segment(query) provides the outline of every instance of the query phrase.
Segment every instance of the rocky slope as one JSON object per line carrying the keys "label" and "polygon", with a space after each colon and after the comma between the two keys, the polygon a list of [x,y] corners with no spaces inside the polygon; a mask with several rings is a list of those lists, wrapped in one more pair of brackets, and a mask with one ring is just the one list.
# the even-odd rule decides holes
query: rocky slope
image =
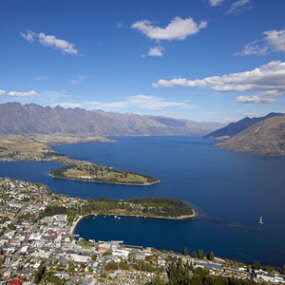
{"label": "rocky slope", "polygon": [[273,155],[285,155],[285,115],[281,116],[270,118],[256,124],[225,141],[217,144],[218,147],[229,150],[242,152],[246,152],[258,154]]}

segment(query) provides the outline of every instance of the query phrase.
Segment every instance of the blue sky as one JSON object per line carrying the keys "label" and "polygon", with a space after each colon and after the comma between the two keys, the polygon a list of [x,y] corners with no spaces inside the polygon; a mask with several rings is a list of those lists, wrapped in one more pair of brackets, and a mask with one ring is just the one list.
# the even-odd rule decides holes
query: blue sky
{"label": "blue sky", "polygon": [[9,102],[34,103],[53,106],[76,107],[118,112],[160,115],[203,121],[218,121],[225,122],[239,119],[246,115],[262,115],[272,111],[285,112],[284,98],[285,92],[285,0],[279,0],[156,0],[106,0],[102,1],[86,0],[48,0],[1,0],[0,35],[1,39],[0,50],[0,103]]}

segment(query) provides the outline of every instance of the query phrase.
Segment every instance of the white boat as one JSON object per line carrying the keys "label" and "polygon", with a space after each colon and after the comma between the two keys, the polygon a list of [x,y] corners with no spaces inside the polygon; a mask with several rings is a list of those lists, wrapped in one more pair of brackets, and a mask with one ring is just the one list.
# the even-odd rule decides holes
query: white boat
{"label": "white boat", "polygon": [[259,224],[262,225],[264,224],[262,216],[260,216],[259,220]]}

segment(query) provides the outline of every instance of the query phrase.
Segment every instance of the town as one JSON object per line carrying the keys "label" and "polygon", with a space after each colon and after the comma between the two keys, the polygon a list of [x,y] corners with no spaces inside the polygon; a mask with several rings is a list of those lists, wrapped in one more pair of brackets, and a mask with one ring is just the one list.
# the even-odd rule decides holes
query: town
{"label": "town", "polygon": [[[78,215],[62,212],[62,208],[87,208],[90,202],[79,198],[74,198],[53,193],[45,185],[4,178],[0,178],[0,284],[20,285],[39,284],[135,284],[167,284],[170,278],[169,271],[170,265],[179,264],[184,268],[189,267],[194,272],[202,271],[213,277],[217,276],[259,283],[276,284],[285,284],[285,276],[273,268],[262,268],[257,263],[253,266],[215,257],[212,251],[208,256],[201,250],[197,253],[188,254],[187,248],[183,253],[175,253],[170,251],[124,245],[123,241],[104,241],[86,240],[74,234],[74,229],[78,221]],[[151,283],[157,279],[161,283]]]}

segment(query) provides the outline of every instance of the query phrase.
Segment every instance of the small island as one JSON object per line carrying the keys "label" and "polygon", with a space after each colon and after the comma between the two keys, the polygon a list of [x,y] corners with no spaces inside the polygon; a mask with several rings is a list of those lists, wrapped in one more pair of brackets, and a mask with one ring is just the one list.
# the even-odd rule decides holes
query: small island
{"label": "small island", "polygon": [[151,185],[160,181],[154,177],[147,175],[140,174],[132,172],[125,170],[117,170],[109,166],[98,165],[91,163],[85,162],[83,163],[78,163],[71,165],[66,166],[55,170],[50,173],[50,176],[56,178],[72,180],[79,180],[89,182],[103,183],[114,184],[137,185]]}
{"label": "small island", "polygon": [[[57,162],[67,165],[63,167],[52,171],[49,175],[54,178],[92,182],[99,183],[130,185],[140,185],[138,186],[151,185],[160,182],[157,178],[148,175],[136,173],[125,170],[119,170],[115,169],[110,166],[99,165],[86,161],[79,160],[56,152],[47,145],[34,139],[18,135],[10,135],[0,137],[0,161],[16,161]],[[48,140],[45,136],[43,140]]]}

